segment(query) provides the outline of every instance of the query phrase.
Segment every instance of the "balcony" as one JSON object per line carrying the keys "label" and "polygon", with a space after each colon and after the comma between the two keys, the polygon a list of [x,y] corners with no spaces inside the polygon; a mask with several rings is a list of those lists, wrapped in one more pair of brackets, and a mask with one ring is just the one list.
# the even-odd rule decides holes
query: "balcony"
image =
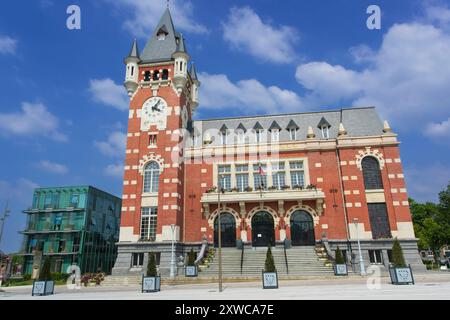
{"label": "balcony", "polygon": [[60,208],[48,207],[46,208],[29,208],[25,210],[23,210],[23,213],[30,214],[56,212],[64,212],[83,211],[84,209],[85,208],[72,207]]}
{"label": "balcony", "polygon": [[[254,190],[248,189],[248,191],[241,192],[236,190],[228,191],[221,193],[220,198],[221,202],[224,203],[248,202],[275,201],[281,200],[290,201],[311,200],[324,199],[325,197],[324,193],[319,189],[312,188],[300,189],[293,189],[287,187],[280,189]],[[201,199],[201,203],[218,203],[218,191],[212,190],[203,194]]]}

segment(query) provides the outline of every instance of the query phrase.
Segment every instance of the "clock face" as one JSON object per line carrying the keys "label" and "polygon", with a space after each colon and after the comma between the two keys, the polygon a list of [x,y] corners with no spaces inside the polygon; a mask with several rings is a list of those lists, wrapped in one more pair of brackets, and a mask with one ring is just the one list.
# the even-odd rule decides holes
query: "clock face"
{"label": "clock face", "polygon": [[152,97],[145,102],[142,108],[141,117],[141,130],[148,130],[151,124],[156,124],[160,128],[165,127],[166,121],[166,112],[167,104],[165,100],[159,97]]}

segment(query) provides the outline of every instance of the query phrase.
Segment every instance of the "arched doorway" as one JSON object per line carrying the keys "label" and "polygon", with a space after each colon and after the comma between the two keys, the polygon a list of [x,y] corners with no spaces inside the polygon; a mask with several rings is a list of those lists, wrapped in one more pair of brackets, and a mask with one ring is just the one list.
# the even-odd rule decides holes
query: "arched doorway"
{"label": "arched doorway", "polygon": [[252,221],[252,245],[256,247],[267,246],[272,245],[270,246],[275,246],[275,238],[274,221],[273,217],[269,213],[264,211],[260,211],[253,216]]}
{"label": "arched doorway", "polygon": [[290,219],[291,237],[292,245],[300,246],[313,245],[315,244],[314,227],[313,219],[311,215],[307,212],[302,210],[300,210],[293,212]]}
{"label": "arched doorway", "polygon": [[[221,223],[221,237],[222,247],[236,247],[236,223],[235,219],[233,215],[229,213],[221,213],[220,217]],[[219,236],[218,229],[219,231],[218,215],[214,222],[214,246],[218,248],[218,234]]]}

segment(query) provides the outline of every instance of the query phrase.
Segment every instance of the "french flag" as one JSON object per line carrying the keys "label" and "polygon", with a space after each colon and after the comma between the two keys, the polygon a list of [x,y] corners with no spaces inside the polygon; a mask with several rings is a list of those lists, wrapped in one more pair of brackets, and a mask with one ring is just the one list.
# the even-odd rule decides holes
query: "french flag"
{"label": "french flag", "polygon": [[262,175],[266,175],[266,172],[264,171],[262,166],[260,162],[259,167],[259,174]]}

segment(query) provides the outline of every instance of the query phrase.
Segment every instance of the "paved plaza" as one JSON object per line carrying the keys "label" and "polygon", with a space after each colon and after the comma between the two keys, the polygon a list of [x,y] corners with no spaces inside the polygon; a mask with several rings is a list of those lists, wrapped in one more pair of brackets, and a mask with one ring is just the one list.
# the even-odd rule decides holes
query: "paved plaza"
{"label": "paved plaza", "polygon": [[276,290],[263,290],[259,282],[224,283],[224,289],[223,293],[218,293],[218,285],[214,283],[197,285],[189,284],[190,285],[162,286],[161,292],[144,294],[139,291],[139,287],[84,287],[78,290],[68,290],[66,286],[56,286],[54,295],[42,297],[31,297],[31,286],[3,288],[4,292],[0,292],[0,300],[17,300],[22,299],[45,300],[173,300],[290,300],[296,299],[301,300],[317,299],[324,300],[336,299],[343,300],[400,300],[404,299],[411,300],[423,299],[428,300],[450,300],[450,273],[433,273],[416,276],[416,284],[399,286],[391,285],[388,278],[382,277],[380,287],[375,288],[373,283],[367,284],[367,279],[356,276],[345,278],[340,278],[280,281],[280,288]]}

